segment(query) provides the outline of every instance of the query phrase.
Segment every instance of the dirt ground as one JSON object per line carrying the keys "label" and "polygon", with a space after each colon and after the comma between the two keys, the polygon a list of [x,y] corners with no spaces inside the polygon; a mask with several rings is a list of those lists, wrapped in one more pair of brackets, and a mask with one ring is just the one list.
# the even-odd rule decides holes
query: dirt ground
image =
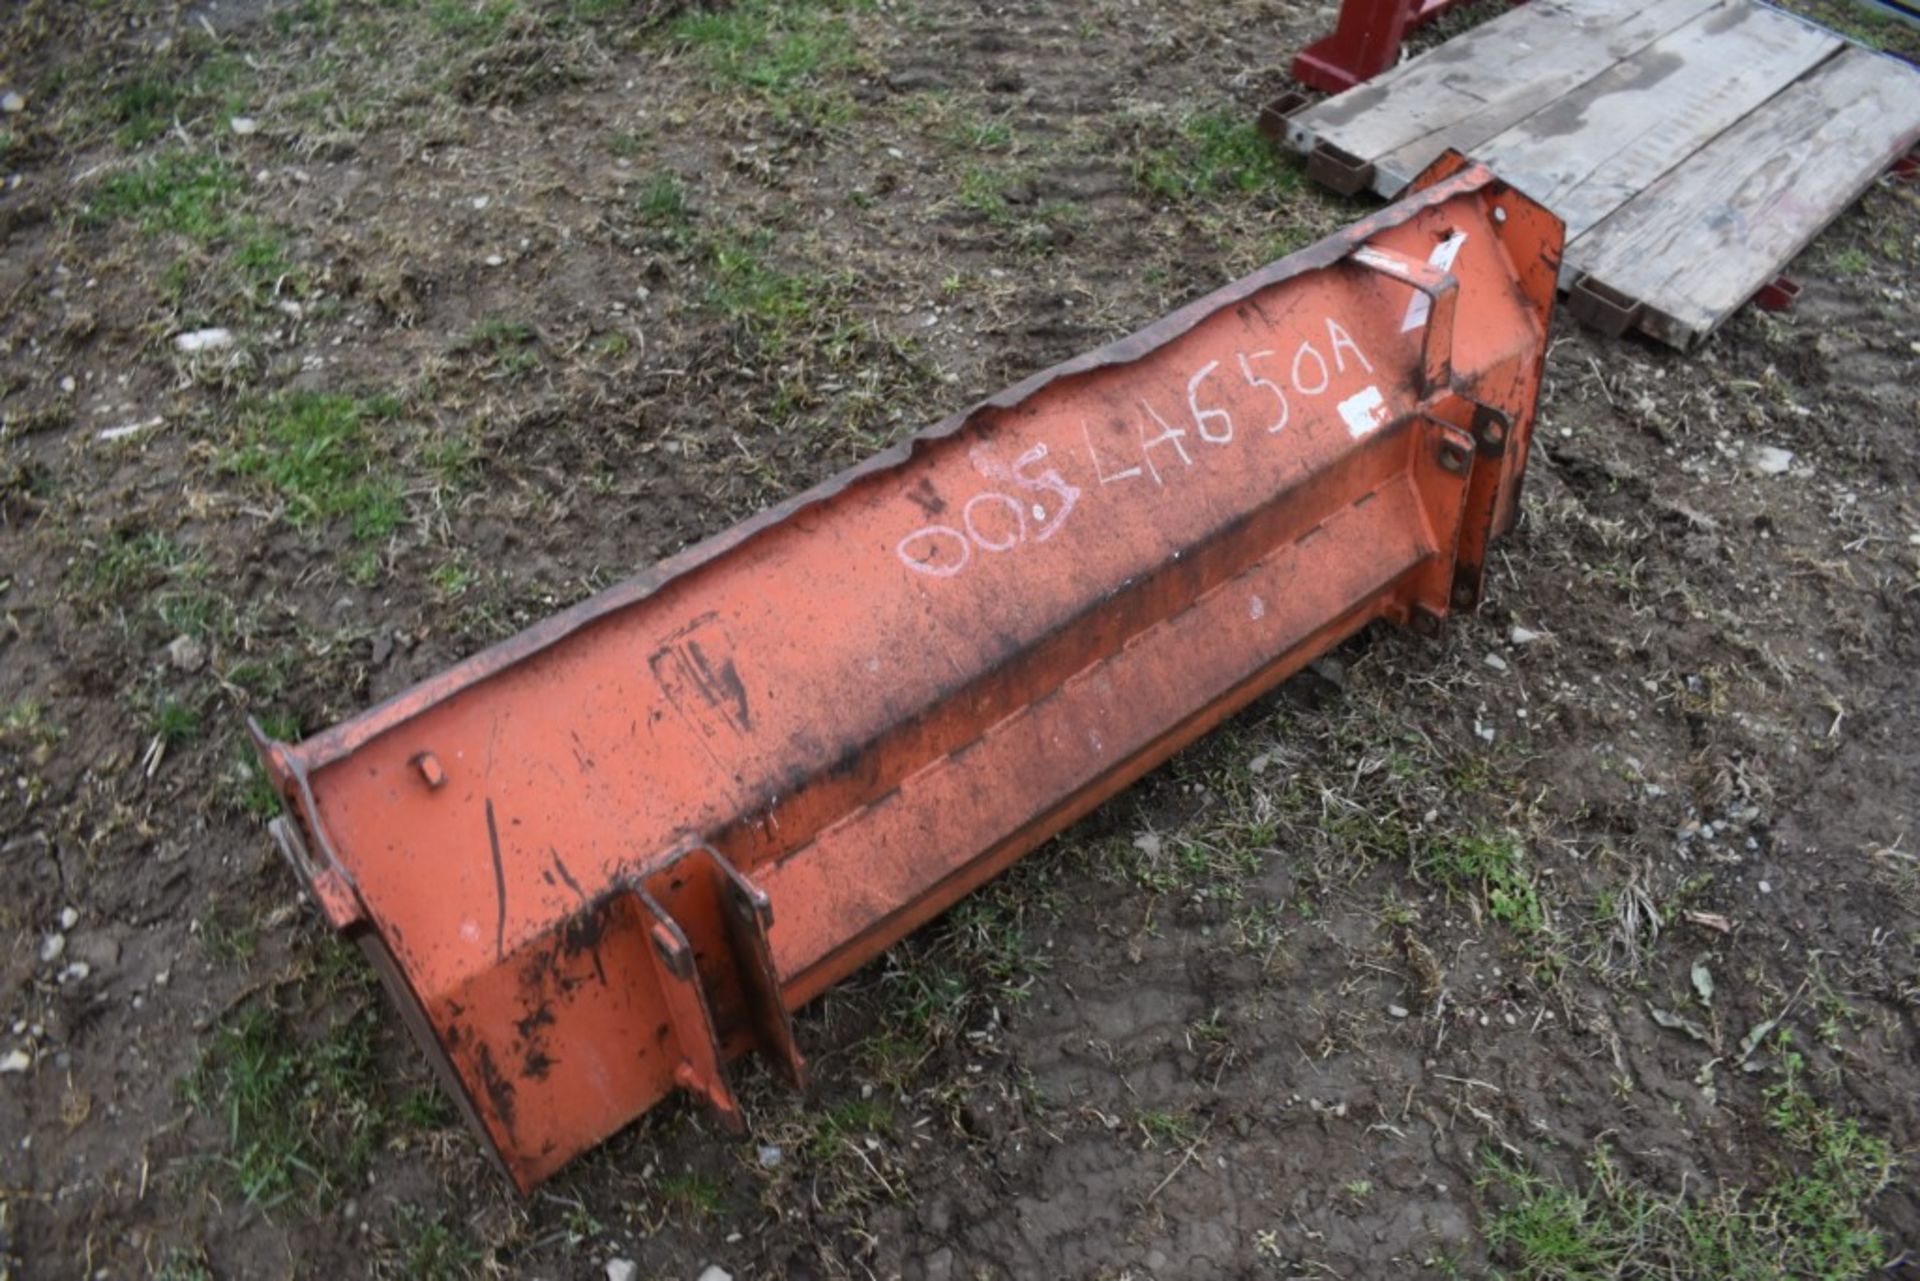
{"label": "dirt ground", "polygon": [[[683,12],[601,0],[231,0],[86,6],[21,0],[0,35],[0,397],[0,1277],[600,1277],[619,1259],[643,1277],[881,1277],[1920,1276],[1920,837],[1920,187],[1881,183],[1791,267],[1806,291],[1790,314],[1741,313],[1695,357],[1557,327],[1521,526],[1496,555],[1486,606],[1437,645],[1383,630],[1356,639],[800,1015],[816,1086],[797,1098],[748,1065],[744,1140],[671,1103],[521,1201],[487,1167],[355,952],[330,937],[264,836],[275,805],[244,744],[247,714],[288,735],[324,726],[1024,375],[1114,337],[1358,215],[1269,153],[1249,124],[1326,10],[1275,1],[752,0]],[[233,342],[183,353],[176,337],[219,326]],[[1912,31],[1856,28],[1913,56]]]}

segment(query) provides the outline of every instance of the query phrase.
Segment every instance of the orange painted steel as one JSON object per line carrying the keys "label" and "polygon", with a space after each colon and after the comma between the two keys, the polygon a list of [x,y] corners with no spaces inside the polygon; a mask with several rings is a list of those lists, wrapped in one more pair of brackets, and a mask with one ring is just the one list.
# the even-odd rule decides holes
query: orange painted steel
{"label": "orange painted steel", "polygon": [[789,1013],[1349,634],[1380,618],[1429,630],[1477,600],[1487,542],[1514,521],[1562,245],[1559,221],[1479,168],[1452,159],[1420,192],[1127,338],[1034,377],[855,468],[302,743],[259,742],[288,812],[276,835],[331,923],[363,941],[444,1081],[522,1190],[679,1088],[739,1125],[726,1064],[753,1049],[797,1084],[804,1073]]}

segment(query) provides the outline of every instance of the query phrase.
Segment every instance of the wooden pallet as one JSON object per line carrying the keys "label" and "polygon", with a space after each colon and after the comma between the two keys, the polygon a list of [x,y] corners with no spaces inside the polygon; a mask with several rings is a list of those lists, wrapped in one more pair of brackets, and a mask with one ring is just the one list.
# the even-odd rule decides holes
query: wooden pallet
{"label": "wooden pallet", "polygon": [[1283,122],[1288,143],[1307,155],[1309,172],[1335,189],[1395,196],[1420,170],[1450,148],[1472,156],[1567,220],[1562,280],[1575,314],[1614,333],[1634,328],[1684,350],[1693,347],[1758,290],[1897,158],[1920,141],[1920,70],[1849,44],[1829,31],[1752,0],[1533,0],[1356,88],[1294,115]]}

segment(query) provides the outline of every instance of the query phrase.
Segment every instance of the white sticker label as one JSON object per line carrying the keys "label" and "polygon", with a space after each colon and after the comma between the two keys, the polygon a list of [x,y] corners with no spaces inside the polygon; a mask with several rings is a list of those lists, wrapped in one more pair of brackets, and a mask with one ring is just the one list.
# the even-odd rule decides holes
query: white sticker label
{"label": "white sticker label", "polygon": [[1370,385],[1344,400],[1338,406],[1339,413],[1347,425],[1352,437],[1356,439],[1366,436],[1386,423],[1388,416],[1388,411],[1382,394],[1378,388]]}
{"label": "white sticker label", "polygon": [[[1455,231],[1445,240],[1434,246],[1429,256],[1429,264],[1443,271],[1450,270],[1467,238],[1466,232]],[[1409,302],[1400,331],[1407,332],[1425,325],[1429,315],[1431,300],[1427,294],[1416,292]]]}

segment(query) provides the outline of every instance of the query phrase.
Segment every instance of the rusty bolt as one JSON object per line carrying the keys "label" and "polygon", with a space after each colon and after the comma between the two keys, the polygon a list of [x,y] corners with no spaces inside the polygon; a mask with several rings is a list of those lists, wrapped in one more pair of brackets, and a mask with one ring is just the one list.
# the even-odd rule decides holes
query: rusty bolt
{"label": "rusty bolt", "polygon": [[422,752],[412,758],[412,762],[429,789],[438,789],[446,782],[445,771],[434,754],[430,752]]}

